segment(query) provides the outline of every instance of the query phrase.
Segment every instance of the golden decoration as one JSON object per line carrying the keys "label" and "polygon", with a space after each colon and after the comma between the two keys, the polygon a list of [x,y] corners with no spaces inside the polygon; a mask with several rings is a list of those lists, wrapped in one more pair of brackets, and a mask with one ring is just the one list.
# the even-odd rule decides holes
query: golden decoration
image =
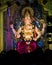
{"label": "golden decoration", "polygon": [[[31,25],[25,25],[24,24],[22,32],[23,34],[24,40],[32,40],[33,37],[33,33],[34,29],[33,30],[33,25],[29,24]],[[32,27],[30,28],[28,28],[28,26]],[[26,29],[26,27],[27,27],[27,28]]]}

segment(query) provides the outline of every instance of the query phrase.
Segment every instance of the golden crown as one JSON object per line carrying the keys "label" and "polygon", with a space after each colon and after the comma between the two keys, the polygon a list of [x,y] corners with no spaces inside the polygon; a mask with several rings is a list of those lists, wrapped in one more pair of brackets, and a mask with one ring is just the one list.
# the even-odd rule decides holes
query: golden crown
{"label": "golden crown", "polygon": [[23,7],[22,13],[21,13],[23,17],[24,15],[26,10],[30,11],[31,16],[35,15],[34,14],[34,10],[30,7],[25,7],[24,9]]}

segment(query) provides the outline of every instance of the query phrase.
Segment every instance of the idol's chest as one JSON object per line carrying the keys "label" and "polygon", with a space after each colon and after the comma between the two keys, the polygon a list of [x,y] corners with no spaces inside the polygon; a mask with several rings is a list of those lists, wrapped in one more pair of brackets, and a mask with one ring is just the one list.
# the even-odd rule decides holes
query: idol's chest
{"label": "idol's chest", "polygon": [[27,25],[24,25],[22,30],[23,36],[25,40],[32,40],[34,30],[34,26],[31,24]]}

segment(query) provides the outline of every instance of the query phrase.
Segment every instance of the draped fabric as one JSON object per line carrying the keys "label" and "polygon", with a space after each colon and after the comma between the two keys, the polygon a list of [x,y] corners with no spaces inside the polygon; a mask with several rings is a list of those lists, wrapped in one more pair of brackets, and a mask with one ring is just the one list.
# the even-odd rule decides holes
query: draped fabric
{"label": "draped fabric", "polygon": [[36,51],[37,45],[35,41],[31,41],[29,45],[26,44],[26,41],[23,40],[23,41],[20,42],[20,40],[17,44],[16,50],[20,53],[18,54],[28,53],[28,51],[31,52],[33,52],[35,49]]}
{"label": "draped fabric", "polygon": [[[15,21],[16,17],[17,10],[16,10],[17,8],[16,9],[13,9],[13,7],[7,7],[7,16],[6,16],[6,24],[5,27],[6,29],[3,30],[5,31],[5,37],[4,38],[5,38],[5,49],[6,51],[13,50],[13,45],[14,45],[15,41],[14,41],[14,37],[10,27],[10,21]],[[13,9],[13,11],[11,9]],[[15,7],[15,6],[14,6]]]}
{"label": "draped fabric", "polygon": [[5,44],[6,46],[5,47],[6,51],[12,50],[13,48],[13,41],[10,29],[10,24],[9,24],[11,19],[10,12],[10,7],[8,7],[7,10],[7,15],[6,20],[6,24],[5,37]]}

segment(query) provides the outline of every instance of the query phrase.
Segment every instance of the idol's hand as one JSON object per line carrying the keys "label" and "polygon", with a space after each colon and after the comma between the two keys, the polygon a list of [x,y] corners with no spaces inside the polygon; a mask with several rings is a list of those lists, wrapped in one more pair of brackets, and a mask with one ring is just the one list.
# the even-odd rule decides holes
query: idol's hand
{"label": "idol's hand", "polygon": [[44,19],[41,19],[40,21],[42,24],[44,29],[46,26],[46,24]]}
{"label": "idol's hand", "polygon": [[37,41],[37,38],[33,38],[34,41]]}
{"label": "idol's hand", "polygon": [[17,34],[20,34],[22,30],[21,31],[21,27],[20,26],[17,32]]}
{"label": "idol's hand", "polygon": [[10,28],[13,28],[13,24],[12,25],[11,23]]}
{"label": "idol's hand", "polygon": [[43,28],[47,27],[46,26],[45,22],[44,24],[43,22]]}
{"label": "idol's hand", "polygon": [[22,36],[20,34],[16,34],[15,36],[16,38],[20,38]]}

